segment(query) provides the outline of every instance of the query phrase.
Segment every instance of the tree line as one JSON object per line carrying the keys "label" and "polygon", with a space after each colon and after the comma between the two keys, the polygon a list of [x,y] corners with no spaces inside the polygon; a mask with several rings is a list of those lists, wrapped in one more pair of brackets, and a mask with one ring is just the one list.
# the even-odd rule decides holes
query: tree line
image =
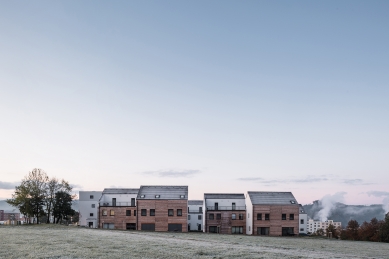
{"label": "tree line", "polygon": [[[339,238],[343,240],[365,241],[380,242],[385,242],[389,243],[389,213],[387,213],[384,220],[378,220],[374,218],[369,222],[364,221],[361,225],[355,220],[350,220],[347,225],[346,229],[336,228],[331,224],[326,230],[326,235],[335,238]],[[316,234],[319,235],[324,235],[324,231],[321,229],[319,229]]]}
{"label": "tree line", "polygon": [[[54,177],[49,179],[48,175],[41,169],[35,168],[26,176],[22,180],[19,186],[15,186],[15,191],[12,195],[12,199],[7,199],[6,202],[12,206],[17,207],[21,214],[25,215],[28,224],[35,223],[39,224],[41,218],[45,218],[46,223],[50,223],[50,218],[53,218],[53,223],[58,223],[68,219],[77,213],[71,208],[72,200],[76,197],[71,194],[72,190],[72,186],[66,181],[64,179],[60,180]],[[31,223],[31,217],[33,220]]]}

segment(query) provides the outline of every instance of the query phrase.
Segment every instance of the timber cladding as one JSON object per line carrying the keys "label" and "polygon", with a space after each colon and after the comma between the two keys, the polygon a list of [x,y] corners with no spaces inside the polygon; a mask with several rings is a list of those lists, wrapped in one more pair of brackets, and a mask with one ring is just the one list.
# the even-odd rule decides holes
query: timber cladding
{"label": "timber cladding", "polygon": [[[137,202],[138,217],[137,230],[142,230],[142,224],[155,224],[155,231],[169,231],[169,225],[175,229],[177,228],[177,225],[172,224],[177,224],[182,226],[182,232],[188,232],[188,224],[187,220],[188,216],[187,209],[188,211],[188,204],[187,200],[144,200],[138,199]],[[155,216],[150,216],[150,211],[151,209],[155,210]],[[173,210],[173,216],[168,216],[168,210]],[[178,210],[181,210],[182,214],[181,216],[176,215]],[[142,210],[146,210],[146,216],[142,216]]]}
{"label": "timber cladding", "polygon": [[[111,206],[113,207],[99,207],[99,228],[102,228],[103,224],[114,224],[114,228],[117,229],[126,230],[127,228],[127,223],[136,224],[136,216],[134,212],[136,211],[136,207],[115,207]],[[130,210],[130,213],[126,212]],[[126,215],[130,214],[130,216]]]}
{"label": "timber cladding", "polygon": [[[295,236],[299,233],[299,205],[253,205],[253,214],[250,220],[252,220],[253,231],[253,235],[257,235],[261,234],[257,232],[258,228],[261,227],[269,228],[269,236],[282,236],[282,228],[293,228]],[[257,220],[257,214],[262,214],[262,220]],[[269,214],[269,220],[265,220],[265,214]],[[284,221],[282,218],[282,214],[286,214],[286,218]],[[294,214],[294,218],[292,221],[290,218],[290,214]]]}
{"label": "timber cladding", "polygon": [[[206,219],[205,232],[210,232],[208,227],[218,227],[221,234],[232,234],[232,227],[243,227],[243,232],[241,233],[245,234],[246,232],[246,210],[222,211],[211,210],[206,212]],[[210,219],[210,214],[213,214],[213,219]],[[220,218],[218,218],[218,213],[220,216]],[[235,217],[233,217],[233,214],[235,214]]]}

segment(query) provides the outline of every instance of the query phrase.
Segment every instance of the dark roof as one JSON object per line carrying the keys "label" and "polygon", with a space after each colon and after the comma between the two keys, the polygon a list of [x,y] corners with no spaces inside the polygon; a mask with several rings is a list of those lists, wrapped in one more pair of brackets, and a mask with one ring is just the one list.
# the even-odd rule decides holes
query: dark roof
{"label": "dark roof", "polygon": [[307,214],[304,209],[302,205],[300,203],[299,205],[299,214]]}
{"label": "dark roof", "polygon": [[106,188],[103,190],[103,194],[138,194],[139,190],[140,189],[134,188]]}
{"label": "dark roof", "polygon": [[203,200],[188,200],[188,205],[202,205],[203,204]]}
{"label": "dark roof", "polygon": [[245,195],[242,193],[235,194],[231,193],[205,193],[204,195],[204,199],[245,199]]}
{"label": "dark roof", "polygon": [[298,207],[298,203],[295,198],[291,192],[253,192],[249,191],[248,194],[253,205],[297,205]]}
{"label": "dark roof", "polygon": [[[137,199],[143,199],[150,200],[159,199],[168,200],[172,200],[179,199],[188,200],[188,186],[141,186],[138,194]],[[159,198],[156,197],[156,195],[159,195]]]}

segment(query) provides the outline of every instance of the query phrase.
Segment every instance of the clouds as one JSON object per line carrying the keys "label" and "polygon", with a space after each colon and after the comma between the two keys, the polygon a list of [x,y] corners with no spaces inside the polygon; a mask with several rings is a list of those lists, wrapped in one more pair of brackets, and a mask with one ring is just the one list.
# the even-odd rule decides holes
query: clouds
{"label": "clouds", "polygon": [[366,193],[370,196],[378,197],[382,197],[383,198],[382,203],[383,208],[385,211],[385,213],[388,213],[389,211],[389,192],[383,191],[370,191]]}
{"label": "clouds", "polygon": [[160,170],[158,171],[150,171],[142,172],[143,175],[155,176],[160,177],[181,178],[188,178],[198,174],[201,173],[200,170]]}
{"label": "clouds", "polygon": [[4,182],[0,181],[0,189],[9,190],[15,189],[15,186],[17,186],[20,184],[17,182]]}

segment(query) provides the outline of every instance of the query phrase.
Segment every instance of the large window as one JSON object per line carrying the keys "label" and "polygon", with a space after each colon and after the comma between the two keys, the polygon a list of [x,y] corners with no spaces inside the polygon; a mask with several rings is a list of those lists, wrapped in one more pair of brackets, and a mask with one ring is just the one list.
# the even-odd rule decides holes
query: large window
{"label": "large window", "polygon": [[209,220],[213,220],[214,218],[214,214],[209,214]]}
{"label": "large window", "polygon": [[258,213],[257,216],[257,220],[262,220],[262,213]]}
{"label": "large window", "polygon": [[126,216],[131,216],[131,210],[126,210]]}
{"label": "large window", "polygon": [[257,234],[260,235],[269,235],[269,232],[270,228],[268,227],[258,227],[257,230]]}
{"label": "large window", "polygon": [[231,217],[232,215],[232,220],[235,220],[236,218],[236,214],[232,214]]}
{"label": "large window", "polygon": [[265,214],[265,220],[270,220],[270,214]]}
{"label": "large window", "polygon": [[136,224],[134,223],[126,223],[126,229],[129,230],[136,230]]}
{"label": "large window", "polygon": [[150,209],[150,216],[155,216],[155,209]]}
{"label": "large window", "polygon": [[177,216],[182,216],[182,209],[177,209]]}
{"label": "large window", "polygon": [[147,210],[145,209],[141,209],[141,216],[147,216]]}
{"label": "large window", "polygon": [[234,226],[236,227],[231,227],[231,233],[234,234],[243,234],[243,227],[241,226]]}
{"label": "large window", "polygon": [[282,220],[286,220],[286,214],[282,214]]}
{"label": "large window", "polygon": [[168,209],[168,216],[174,216],[174,210],[172,209]]}
{"label": "large window", "polygon": [[294,235],[294,228],[292,227],[282,227],[282,236],[287,236]]}
{"label": "large window", "polygon": [[216,214],[216,218],[217,220],[221,220],[221,214]]}
{"label": "large window", "polygon": [[209,232],[212,233],[218,233],[217,230],[217,226],[209,226]]}

